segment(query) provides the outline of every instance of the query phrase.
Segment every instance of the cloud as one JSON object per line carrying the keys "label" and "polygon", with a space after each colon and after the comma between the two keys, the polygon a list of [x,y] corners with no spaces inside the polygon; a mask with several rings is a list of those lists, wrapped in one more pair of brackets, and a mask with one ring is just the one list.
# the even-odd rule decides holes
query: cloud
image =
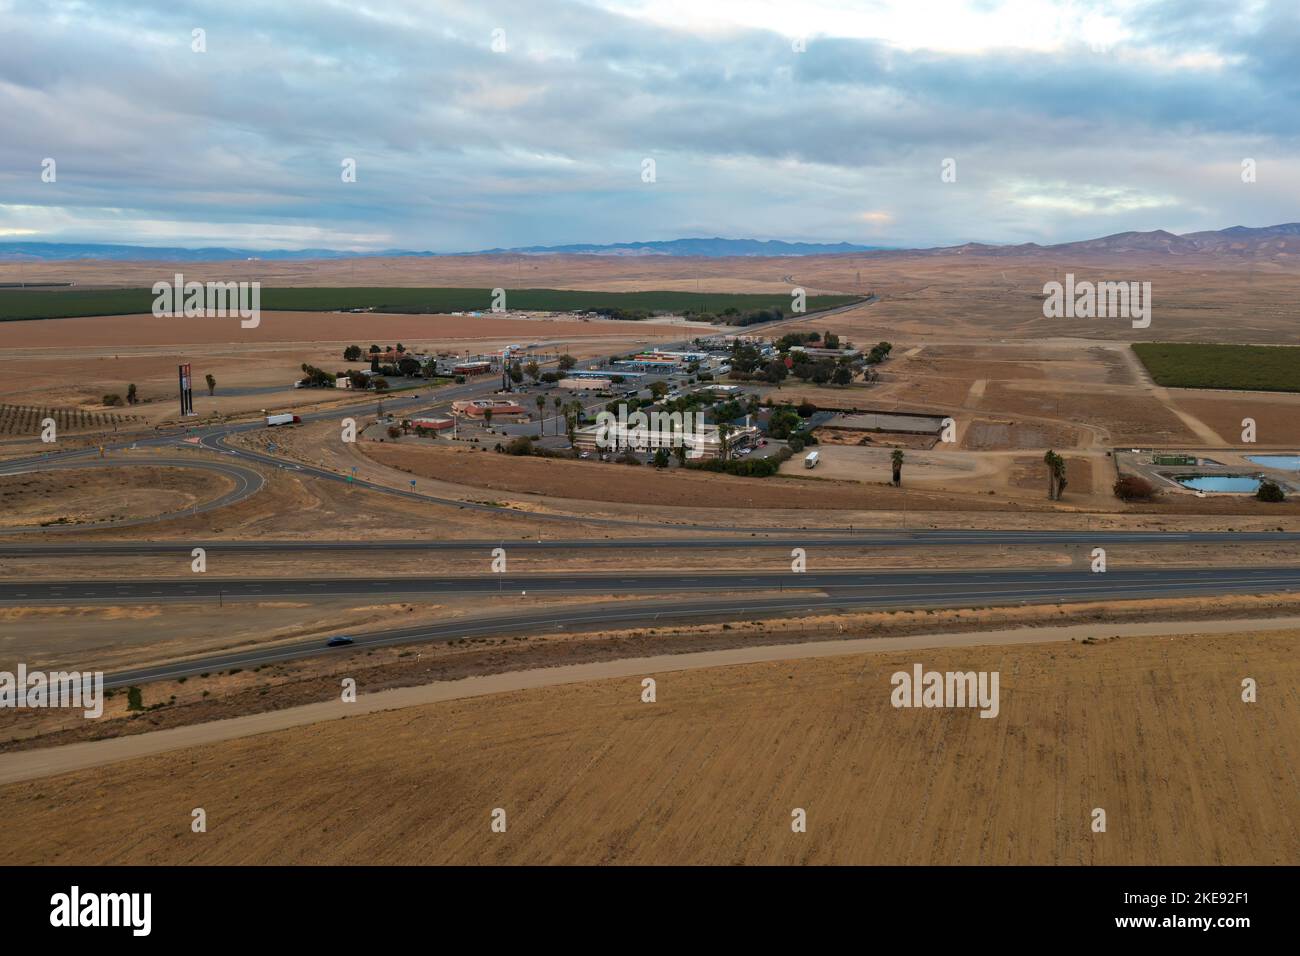
{"label": "cloud", "polygon": [[[450,251],[498,246],[672,238],[692,233],[874,242],[1057,241],[1128,229],[1202,228],[1294,218],[1295,187],[1267,170],[1288,169],[1297,144],[1297,20],[1290,0],[1233,6],[1204,2],[978,0],[935,8],[908,2],[560,2],[442,0],[435,9],[414,0],[370,4],[142,2],[94,6],[60,0],[10,0],[0,22],[0,191],[10,205],[1,222],[48,239],[100,239],[108,222],[120,242],[196,236],[203,245],[239,242],[251,232],[275,242]],[[1260,181],[1245,188],[1233,171],[1245,155],[1260,161]],[[43,157],[58,159],[57,183],[40,181]],[[939,163],[955,157],[958,181],[941,182]],[[193,28],[206,30],[207,53],[191,52]],[[356,159],[357,182],[342,182],[340,162]],[[642,161],[655,159],[656,182],[642,182]],[[793,36],[808,37],[805,53],[792,49]]]}

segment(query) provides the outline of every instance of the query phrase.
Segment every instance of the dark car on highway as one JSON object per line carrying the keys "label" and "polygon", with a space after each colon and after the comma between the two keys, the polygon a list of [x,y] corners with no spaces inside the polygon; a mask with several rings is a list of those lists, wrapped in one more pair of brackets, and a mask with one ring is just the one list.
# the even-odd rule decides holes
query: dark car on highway
{"label": "dark car on highway", "polygon": [[354,639],[346,636],[337,636],[330,639],[327,643],[327,647],[333,647],[346,646],[354,644]]}

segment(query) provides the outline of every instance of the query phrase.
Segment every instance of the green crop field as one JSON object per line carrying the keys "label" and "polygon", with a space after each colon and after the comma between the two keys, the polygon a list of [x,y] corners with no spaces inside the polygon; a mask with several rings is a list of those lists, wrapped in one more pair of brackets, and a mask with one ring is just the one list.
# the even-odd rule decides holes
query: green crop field
{"label": "green crop field", "polygon": [[[506,305],[509,309],[545,311],[595,311],[616,308],[622,312],[677,313],[720,313],[730,307],[743,313],[779,307],[789,316],[791,302],[790,295],[764,294],[691,293],[678,291],[604,292],[543,289],[506,290]],[[415,313],[444,313],[456,311],[490,311],[493,290],[484,288],[302,288],[261,288],[260,308],[265,311],[329,311],[372,308],[378,312]],[[35,291],[28,289],[0,289],[0,321],[151,313],[154,296],[149,289]],[[821,296],[807,297],[807,312],[812,313],[857,301],[859,296]]]}
{"label": "green crop field", "polygon": [[1300,347],[1202,344],[1135,343],[1132,348],[1158,385],[1169,387],[1295,392],[1300,391]]}

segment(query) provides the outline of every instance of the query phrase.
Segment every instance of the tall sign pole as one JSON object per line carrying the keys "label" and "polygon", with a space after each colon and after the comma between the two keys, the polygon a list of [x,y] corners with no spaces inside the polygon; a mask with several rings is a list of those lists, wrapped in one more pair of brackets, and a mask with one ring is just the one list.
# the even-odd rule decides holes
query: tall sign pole
{"label": "tall sign pole", "polygon": [[194,415],[192,398],[191,375],[191,365],[187,363],[178,366],[180,405],[180,413],[183,418]]}

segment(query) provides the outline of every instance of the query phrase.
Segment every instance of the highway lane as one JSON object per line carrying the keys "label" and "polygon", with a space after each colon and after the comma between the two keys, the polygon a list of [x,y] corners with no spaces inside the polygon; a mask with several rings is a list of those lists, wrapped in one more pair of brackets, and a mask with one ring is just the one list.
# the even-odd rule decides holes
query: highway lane
{"label": "highway lane", "polygon": [[1248,532],[1027,530],[1021,531],[921,529],[916,530],[820,528],[797,534],[771,529],[721,538],[702,531],[700,536],[576,538],[507,538],[444,540],[417,539],[229,540],[176,540],[71,542],[27,539],[14,543],[0,541],[0,557],[28,557],[158,555],[189,554],[194,547],[203,547],[210,556],[222,554],[278,554],[324,552],[489,552],[497,546],[519,551],[771,549],[802,548],[844,549],[870,547],[909,548],[948,547],[1028,547],[1223,544],[1254,543],[1280,545],[1300,545],[1300,532],[1252,531]]}
{"label": "highway lane", "polygon": [[1062,596],[1204,589],[1206,594],[1235,590],[1280,591],[1300,587],[1300,567],[1118,569],[1098,574],[1088,569],[872,570],[784,571],[640,572],[492,574],[489,555],[484,553],[481,574],[450,576],[317,577],[296,579],[281,577],[226,579],[203,574],[155,580],[31,581],[0,581],[0,604],[69,604],[106,603],[114,605],[218,599],[223,601],[283,598],[323,600],[354,596],[393,598],[427,595],[493,594],[620,595],[697,592],[739,592],[784,589],[847,591],[924,600],[939,592],[967,595],[973,603],[986,603],[1034,592]]}
{"label": "highway lane", "polygon": [[327,648],[324,637],[218,654],[107,675],[106,686],[116,687],[219,671],[234,667],[246,668],[322,655],[342,655],[379,647],[481,636],[554,633],[715,621],[728,621],[885,608],[932,608],[1057,603],[1069,600],[1116,600],[1231,593],[1262,593],[1294,589],[1300,585],[1300,571],[1280,573],[1269,568],[1230,571],[1105,573],[1053,572],[1022,572],[1019,578],[993,572],[946,573],[928,576],[905,587],[880,580],[868,584],[793,591],[777,595],[675,599],[671,604],[607,602],[576,607],[526,608],[476,618],[349,633],[356,643],[346,648]]}

